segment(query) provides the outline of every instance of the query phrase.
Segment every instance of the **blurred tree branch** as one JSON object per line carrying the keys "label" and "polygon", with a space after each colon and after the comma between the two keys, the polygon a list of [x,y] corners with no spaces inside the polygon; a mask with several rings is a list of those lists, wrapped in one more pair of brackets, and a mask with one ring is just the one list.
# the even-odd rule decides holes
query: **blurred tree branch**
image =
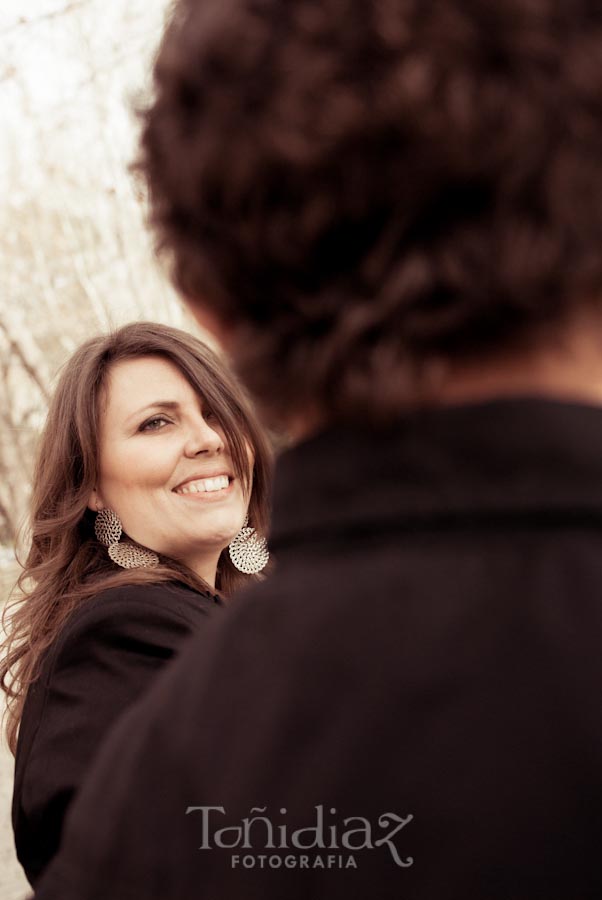
{"label": "blurred tree branch", "polygon": [[148,77],[152,55],[159,40],[169,0],[30,0],[0,14],[0,113],[3,138],[0,148],[0,191],[5,201],[0,207],[0,270],[3,274],[3,289],[0,293],[0,544],[13,544],[27,511],[34,454],[56,373],[77,346],[95,334],[140,317],[183,325],[183,308],[152,262],[149,236],[145,232],[142,206],[132,186],[128,168],[135,150],[134,117],[129,110],[130,98],[142,89]]}

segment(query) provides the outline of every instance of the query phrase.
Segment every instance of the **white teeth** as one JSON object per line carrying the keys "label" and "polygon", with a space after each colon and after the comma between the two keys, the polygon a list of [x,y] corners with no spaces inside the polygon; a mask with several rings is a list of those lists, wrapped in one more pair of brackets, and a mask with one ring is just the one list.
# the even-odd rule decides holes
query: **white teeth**
{"label": "white teeth", "polygon": [[174,491],[181,494],[201,492],[211,492],[226,489],[229,485],[229,478],[225,475],[215,477],[202,479],[186,483]]}

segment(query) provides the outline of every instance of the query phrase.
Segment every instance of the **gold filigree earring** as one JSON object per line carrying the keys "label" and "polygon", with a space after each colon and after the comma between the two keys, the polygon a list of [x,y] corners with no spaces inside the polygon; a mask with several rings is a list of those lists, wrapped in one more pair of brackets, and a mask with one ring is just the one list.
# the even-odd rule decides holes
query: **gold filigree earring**
{"label": "gold filigree earring", "polygon": [[159,563],[159,558],[156,553],[129,540],[120,541],[123,530],[121,521],[115,512],[108,508],[103,508],[97,512],[94,528],[97,539],[108,548],[108,554],[112,561],[121,567],[127,569],[147,567],[156,567]]}
{"label": "gold filigree earring", "polygon": [[246,574],[257,574],[265,568],[269,560],[269,553],[266,538],[258,534],[254,528],[248,526],[248,514],[241,529],[229,545],[229,555],[234,566],[240,571]]}

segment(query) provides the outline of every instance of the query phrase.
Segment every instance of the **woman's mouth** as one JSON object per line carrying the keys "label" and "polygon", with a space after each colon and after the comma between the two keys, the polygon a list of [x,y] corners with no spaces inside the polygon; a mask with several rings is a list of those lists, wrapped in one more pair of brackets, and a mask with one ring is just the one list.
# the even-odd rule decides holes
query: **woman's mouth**
{"label": "woman's mouth", "polygon": [[174,489],[175,493],[182,495],[211,494],[223,493],[229,488],[233,480],[226,474],[216,476],[198,479],[186,482]]}

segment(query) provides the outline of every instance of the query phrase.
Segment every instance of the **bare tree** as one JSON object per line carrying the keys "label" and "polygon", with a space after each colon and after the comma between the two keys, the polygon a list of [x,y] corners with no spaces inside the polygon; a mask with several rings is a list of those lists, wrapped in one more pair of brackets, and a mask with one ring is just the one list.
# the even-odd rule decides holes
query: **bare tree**
{"label": "bare tree", "polygon": [[3,282],[0,294],[0,545],[14,543],[27,506],[33,452],[57,370],[77,345],[88,337],[127,321],[145,318],[191,327],[191,323],[153,260],[142,203],[128,169],[135,153],[136,131],[132,100],[146,90],[151,57],[162,30],[168,0],[30,0],[25,4],[9,1],[0,11],[0,122],[3,138],[0,148],[0,266]]}

